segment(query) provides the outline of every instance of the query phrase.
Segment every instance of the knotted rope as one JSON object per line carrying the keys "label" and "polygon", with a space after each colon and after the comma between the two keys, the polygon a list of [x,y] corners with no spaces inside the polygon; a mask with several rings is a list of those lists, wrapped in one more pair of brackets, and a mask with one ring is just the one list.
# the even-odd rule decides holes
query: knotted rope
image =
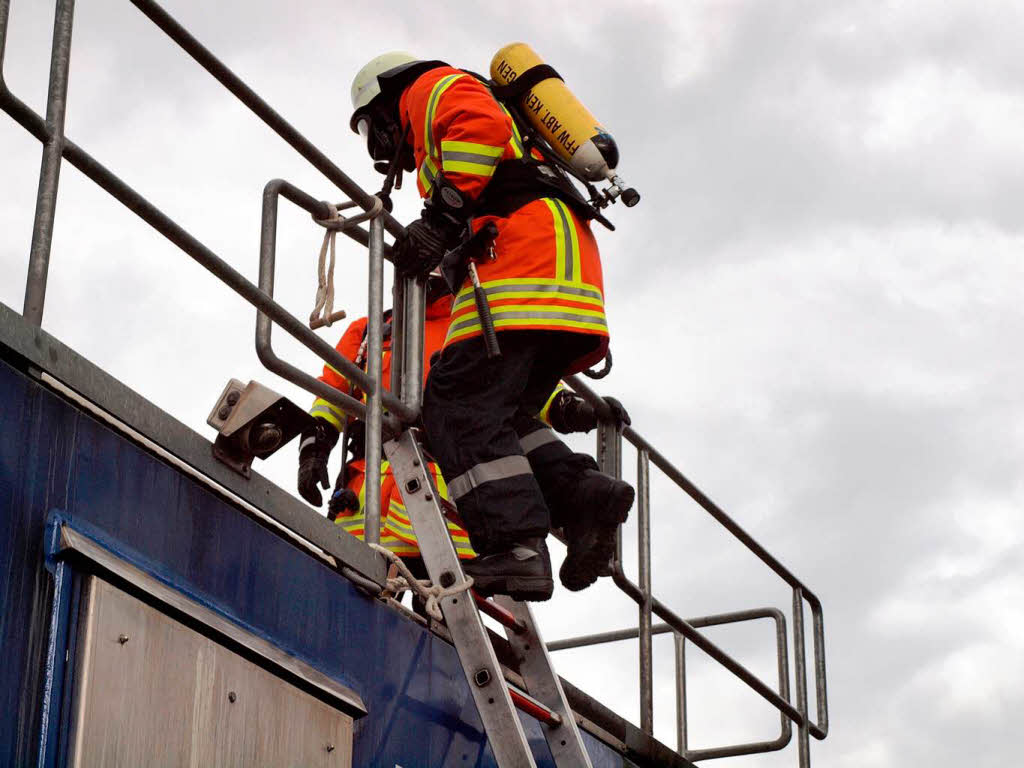
{"label": "knotted rope", "polygon": [[387,579],[385,591],[391,594],[396,595],[407,590],[411,590],[424,601],[426,613],[437,621],[443,621],[444,617],[440,609],[439,601],[447,597],[468,591],[473,585],[473,579],[467,576],[461,584],[455,584],[447,588],[435,585],[428,579],[416,579],[400,557],[386,548],[378,544],[370,544],[371,548],[380,553],[399,570],[400,576]]}
{"label": "knotted rope", "polygon": [[318,263],[318,284],[315,300],[315,305],[309,319],[310,328],[330,327],[332,323],[345,317],[345,311],[334,312],[334,272],[336,260],[336,241],[337,233],[364,220],[378,216],[383,210],[383,206],[379,198],[374,198],[374,204],[370,211],[348,218],[338,212],[356,205],[352,201],[336,204],[324,203],[328,211],[328,217],[320,219],[314,217],[314,221],[325,228],[324,238],[320,249]]}

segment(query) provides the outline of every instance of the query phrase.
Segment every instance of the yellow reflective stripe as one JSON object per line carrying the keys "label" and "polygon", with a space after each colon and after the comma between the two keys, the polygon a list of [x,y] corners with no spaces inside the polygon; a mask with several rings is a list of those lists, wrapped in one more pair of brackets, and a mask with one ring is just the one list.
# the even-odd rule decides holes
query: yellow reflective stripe
{"label": "yellow reflective stripe", "polygon": [[421,164],[419,174],[419,179],[425,194],[429,195],[438,172],[438,167],[433,159],[428,156],[426,156]]}
{"label": "yellow reflective stripe", "polygon": [[442,140],[442,165],[444,171],[467,173],[489,177],[493,175],[504,151],[503,147],[496,147],[489,145],[463,141]]}
{"label": "yellow reflective stripe", "polygon": [[345,416],[343,411],[327,401],[318,398],[309,412],[311,416],[323,419],[340,431],[343,427],[342,426]]}
{"label": "yellow reflective stripe", "polygon": [[[603,311],[569,307],[541,307],[534,305],[507,305],[492,308],[492,315],[495,328],[514,326],[552,326],[573,329],[607,332],[607,325]],[[481,327],[477,311],[473,310],[453,320],[449,328],[445,343],[479,331]]]}
{"label": "yellow reflective stripe", "polygon": [[550,198],[543,198],[552,214],[556,245],[556,278],[577,284],[581,279],[581,273],[579,245],[572,216],[564,202]]}
{"label": "yellow reflective stripe", "polygon": [[571,252],[572,264],[571,269],[573,282],[578,284],[582,279],[581,257],[578,234],[575,221],[566,203],[560,200],[555,200],[556,204],[563,214],[562,220],[568,232],[571,243],[567,244],[570,248]]}
{"label": "yellow reflective stripe", "polygon": [[565,385],[560,380],[538,415],[541,420],[550,426],[549,413],[551,407],[558,394],[565,389]]}
{"label": "yellow reflective stripe", "polygon": [[441,144],[442,156],[452,153],[464,153],[483,156],[489,158],[499,158],[504,152],[504,147],[471,142],[452,140],[442,140]]}
{"label": "yellow reflective stripe", "polygon": [[525,149],[520,132],[516,123],[510,112],[505,105],[498,102],[502,109],[509,118],[512,125],[512,135],[509,144],[512,148],[515,159],[522,158],[525,153]]}
{"label": "yellow reflective stripe", "polygon": [[443,170],[447,172],[472,174],[487,177],[493,176],[496,170],[497,165],[486,165],[478,163],[459,160],[446,160],[443,161]]}
{"label": "yellow reflective stripe", "polygon": [[[559,306],[521,305],[510,304],[493,307],[491,313],[497,320],[503,316],[515,318],[534,317],[543,318],[548,317],[556,319],[577,319],[598,322],[605,324],[605,314],[603,309],[593,309],[578,307]],[[477,314],[475,306],[471,311],[452,319],[452,325],[457,326]]]}
{"label": "yellow reflective stripe", "polygon": [[314,409],[323,408],[339,416],[344,417],[345,414],[343,410],[337,406],[323,398],[316,398],[314,402],[312,411]]}
{"label": "yellow reflective stripe", "polygon": [[559,226],[559,212],[555,205],[555,201],[549,198],[545,198],[544,201],[552,215],[554,223],[554,230],[556,250],[555,267],[555,271],[556,279],[563,281],[567,280],[566,271],[566,239],[564,227]]}
{"label": "yellow reflective stripe", "polygon": [[[580,283],[571,285],[560,281],[521,282],[520,280],[501,280],[482,283],[483,288],[489,300],[498,301],[513,299],[548,299],[554,301],[566,301],[603,306],[602,292],[596,286]],[[452,314],[475,302],[473,288],[461,289],[453,304]]]}
{"label": "yellow reflective stripe", "polygon": [[429,97],[425,117],[424,135],[425,139],[425,149],[427,156],[434,157],[438,155],[433,133],[433,124],[439,99],[444,92],[457,80],[467,75],[460,73],[443,77],[434,86]]}
{"label": "yellow reflective stripe", "polygon": [[[602,332],[607,332],[607,325],[603,323],[597,323],[581,322],[563,319],[556,320],[544,319],[509,319],[500,321],[495,319],[494,325],[496,329],[512,326],[521,327],[541,326],[562,328],[574,330],[584,330]],[[479,322],[475,324],[463,327],[456,331],[450,331],[446,337],[445,344],[469,335],[481,332],[482,328]]]}

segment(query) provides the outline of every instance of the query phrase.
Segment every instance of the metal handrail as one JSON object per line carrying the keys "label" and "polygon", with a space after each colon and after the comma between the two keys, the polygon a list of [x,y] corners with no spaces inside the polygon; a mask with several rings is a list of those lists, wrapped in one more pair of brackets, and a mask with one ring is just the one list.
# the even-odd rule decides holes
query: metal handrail
{"label": "metal handrail", "polygon": [[[675,648],[675,667],[677,710],[677,751],[690,761],[761,753],[784,749],[792,739],[792,723],[785,713],[780,712],[780,735],[774,740],[695,750],[688,749],[685,662],[685,637],[667,624],[657,624],[649,629],[650,636],[672,632]],[[696,628],[732,624],[766,618],[772,619],[775,624],[778,694],[786,700],[789,696],[788,652],[785,615],[776,608],[761,608],[687,619],[687,623]],[[642,629],[638,627],[633,629],[610,631],[550,642],[546,644],[549,651],[572,649],[618,641],[640,638]]]}
{"label": "metal handrail", "polygon": [[[24,311],[25,318],[37,326],[41,325],[52,236],[52,222],[57,192],[61,156],[277,324],[326,363],[358,380],[359,385],[372,395],[377,389],[370,378],[260,289],[70,139],[63,132],[70,54],[74,0],[57,0],[46,118],[45,120],[10,91],[2,75],[9,19],[11,0],[0,0],[0,107],[44,144]],[[376,199],[345,174],[154,2],[148,0],[129,0],[324,175],[368,212],[374,209]],[[295,383],[352,415],[365,416],[363,405],[318,381],[302,379]],[[414,418],[415,413],[398,399],[385,392],[384,401],[396,416]],[[344,233],[366,246],[370,243],[370,234],[355,226]],[[382,213],[381,218],[391,233],[401,233],[404,229],[394,218]],[[389,248],[382,246],[383,256],[389,255]]]}
{"label": "metal handrail", "polygon": [[[650,616],[657,615],[682,637],[689,640],[726,668],[798,726],[799,765],[803,768],[810,765],[809,736],[824,740],[828,731],[827,692],[825,671],[823,618],[820,600],[805,585],[730,517],[643,437],[631,427],[618,428],[606,402],[578,376],[570,376],[565,381],[595,408],[600,420],[597,441],[598,460],[602,470],[618,478],[622,475],[621,458],[623,437],[638,451],[639,576],[641,584],[633,583],[623,571],[621,528],[618,535],[616,556],[612,564],[613,582],[639,606],[641,727],[650,734],[653,724]],[[653,462],[669,478],[793,589],[793,625],[796,686],[796,706],[791,703],[788,696],[777,693],[697,630],[695,626],[678,616],[652,594],[650,580],[649,462]],[[808,712],[803,601],[810,603],[812,613],[817,723],[810,718]]]}

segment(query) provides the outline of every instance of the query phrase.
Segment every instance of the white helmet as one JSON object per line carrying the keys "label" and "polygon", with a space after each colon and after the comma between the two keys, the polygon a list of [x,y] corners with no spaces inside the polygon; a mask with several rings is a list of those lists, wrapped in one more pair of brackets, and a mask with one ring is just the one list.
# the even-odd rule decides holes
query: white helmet
{"label": "white helmet", "polygon": [[421,60],[409,53],[402,51],[396,51],[383,54],[376,57],[359,70],[353,81],[351,89],[351,97],[354,110],[350,125],[357,132],[357,120],[366,110],[369,105],[381,92],[381,88],[378,77],[393,70],[403,69]]}

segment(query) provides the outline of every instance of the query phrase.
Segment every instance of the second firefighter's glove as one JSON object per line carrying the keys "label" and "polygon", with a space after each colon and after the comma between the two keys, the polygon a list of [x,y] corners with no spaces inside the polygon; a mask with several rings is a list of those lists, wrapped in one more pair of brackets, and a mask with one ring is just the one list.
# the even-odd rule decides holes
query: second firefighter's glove
{"label": "second firefighter's glove", "polygon": [[312,505],[318,507],[322,504],[321,487],[325,489],[330,487],[330,480],[328,472],[328,456],[337,442],[339,435],[338,430],[326,421],[318,418],[313,426],[301,434],[298,475],[298,490],[303,499]]}
{"label": "second firefighter's glove", "polygon": [[[589,432],[597,426],[598,418],[593,406],[578,395],[568,390],[562,390],[555,396],[548,413],[548,420],[555,430],[562,433]],[[605,401],[611,410],[614,421],[619,428],[632,423],[628,413],[620,401],[612,397],[604,397]]]}
{"label": "second firefighter's glove", "polygon": [[328,518],[333,521],[340,515],[344,515],[347,512],[356,512],[360,509],[359,499],[355,492],[349,488],[344,488],[334,492],[331,497],[328,503]]}

